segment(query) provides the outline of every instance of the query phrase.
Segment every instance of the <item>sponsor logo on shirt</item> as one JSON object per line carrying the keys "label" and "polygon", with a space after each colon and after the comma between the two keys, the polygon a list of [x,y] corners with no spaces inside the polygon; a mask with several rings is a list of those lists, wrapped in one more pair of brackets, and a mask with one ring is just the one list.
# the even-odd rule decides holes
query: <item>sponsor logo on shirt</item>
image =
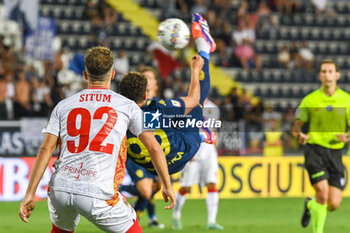
{"label": "sponsor logo on shirt", "polygon": [[92,177],[96,178],[97,174],[97,171],[90,169],[84,169],[83,167],[83,163],[84,162],[80,163],[80,167],[70,166],[68,166],[68,165],[64,167],[64,171],[65,171],[72,174],[76,174],[76,177],[73,178],[78,179],[82,176],[85,176]]}
{"label": "sponsor logo on shirt", "polygon": [[171,100],[171,101],[173,105],[173,106],[177,107],[181,107],[181,102],[176,100]]}

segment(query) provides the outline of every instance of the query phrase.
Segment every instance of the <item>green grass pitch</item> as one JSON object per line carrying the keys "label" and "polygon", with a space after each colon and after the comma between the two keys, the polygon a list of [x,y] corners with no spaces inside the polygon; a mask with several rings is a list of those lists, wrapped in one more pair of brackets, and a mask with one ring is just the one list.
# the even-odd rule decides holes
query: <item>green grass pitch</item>
{"label": "green grass pitch", "polygon": [[[184,233],[206,233],[210,232],[241,233],[312,233],[311,225],[305,229],[301,228],[300,223],[300,218],[303,207],[303,199],[299,198],[272,198],[270,199],[232,199],[220,200],[218,217],[217,221],[225,227],[225,231],[209,231],[205,229],[206,221],[206,211],[205,200],[187,200],[182,213],[182,221],[184,229],[180,231],[171,230],[171,211],[166,211],[162,209],[165,205],[161,201],[157,201],[157,214],[160,221],[165,224],[166,229],[151,229],[147,227],[148,218],[146,213],[140,221],[145,233],[175,232]],[[21,222],[17,214],[18,212],[19,202],[0,202],[0,232],[9,233],[39,233],[50,232],[51,226],[46,201],[39,201],[32,215],[28,224]],[[350,198],[344,198],[343,202],[339,209],[335,212],[328,214],[327,220],[324,233],[350,233],[350,227],[349,221],[350,217]],[[75,233],[97,233],[101,231],[82,217]]]}

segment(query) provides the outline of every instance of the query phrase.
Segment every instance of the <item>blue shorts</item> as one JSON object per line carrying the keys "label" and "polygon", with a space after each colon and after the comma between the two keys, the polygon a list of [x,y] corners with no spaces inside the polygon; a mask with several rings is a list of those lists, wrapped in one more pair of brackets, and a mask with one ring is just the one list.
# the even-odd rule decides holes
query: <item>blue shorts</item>
{"label": "blue shorts", "polygon": [[145,178],[150,178],[154,180],[156,183],[158,180],[158,176],[152,174],[143,167],[136,163],[131,159],[127,159],[126,163],[126,167],[130,176],[132,180],[135,184],[139,181]]}

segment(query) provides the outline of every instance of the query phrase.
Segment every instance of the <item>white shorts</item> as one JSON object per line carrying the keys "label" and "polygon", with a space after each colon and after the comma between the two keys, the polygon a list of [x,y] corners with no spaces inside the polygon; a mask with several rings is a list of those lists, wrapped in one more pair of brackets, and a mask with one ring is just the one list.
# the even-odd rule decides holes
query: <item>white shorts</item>
{"label": "white shorts", "polygon": [[105,232],[120,233],[125,233],[133,225],[136,218],[136,213],[129,203],[119,194],[120,199],[119,199],[118,203],[113,206],[107,204],[105,200],[95,198],[56,190],[50,190],[48,197],[48,204],[51,220],[54,225],[62,230],[71,231],[77,227],[81,215]]}
{"label": "white shorts", "polygon": [[218,180],[218,163],[217,158],[218,154],[214,144],[202,143],[197,153],[192,161],[188,162],[182,171],[181,170],[180,183],[181,187],[190,187],[195,184],[199,184],[203,187],[205,185],[209,183],[213,183],[217,184]]}

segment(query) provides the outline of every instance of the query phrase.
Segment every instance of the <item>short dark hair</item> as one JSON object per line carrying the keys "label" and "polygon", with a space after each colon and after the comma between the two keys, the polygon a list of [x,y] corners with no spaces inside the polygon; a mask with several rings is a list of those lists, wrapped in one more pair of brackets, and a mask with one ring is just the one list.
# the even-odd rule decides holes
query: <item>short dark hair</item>
{"label": "short dark hair", "polygon": [[143,97],[146,91],[147,85],[147,80],[145,76],[141,73],[137,72],[129,72],[121,79],[120,84],[120,94],[136,102],[137,103],[139,103],[143,101]]}
{"label": "short dark hair", "polygon": [[335,62],[334,60],[330,59],[325,59],[323,60],[322,61],[320,66],[320,70],[321,72],[321,68],[323,64],[334,64],[336,69],[336,72],[339,72],[338,66]]}
{"label": "short dark hair", "polygon": [[110,70],[113,65],[114,61],[114,58],[112,52],[106,47],[98,46],[89,49],[85,57],[85,65],[88,76],[92,81],[105,81],[106,77],[105,78],[106,75]]}

